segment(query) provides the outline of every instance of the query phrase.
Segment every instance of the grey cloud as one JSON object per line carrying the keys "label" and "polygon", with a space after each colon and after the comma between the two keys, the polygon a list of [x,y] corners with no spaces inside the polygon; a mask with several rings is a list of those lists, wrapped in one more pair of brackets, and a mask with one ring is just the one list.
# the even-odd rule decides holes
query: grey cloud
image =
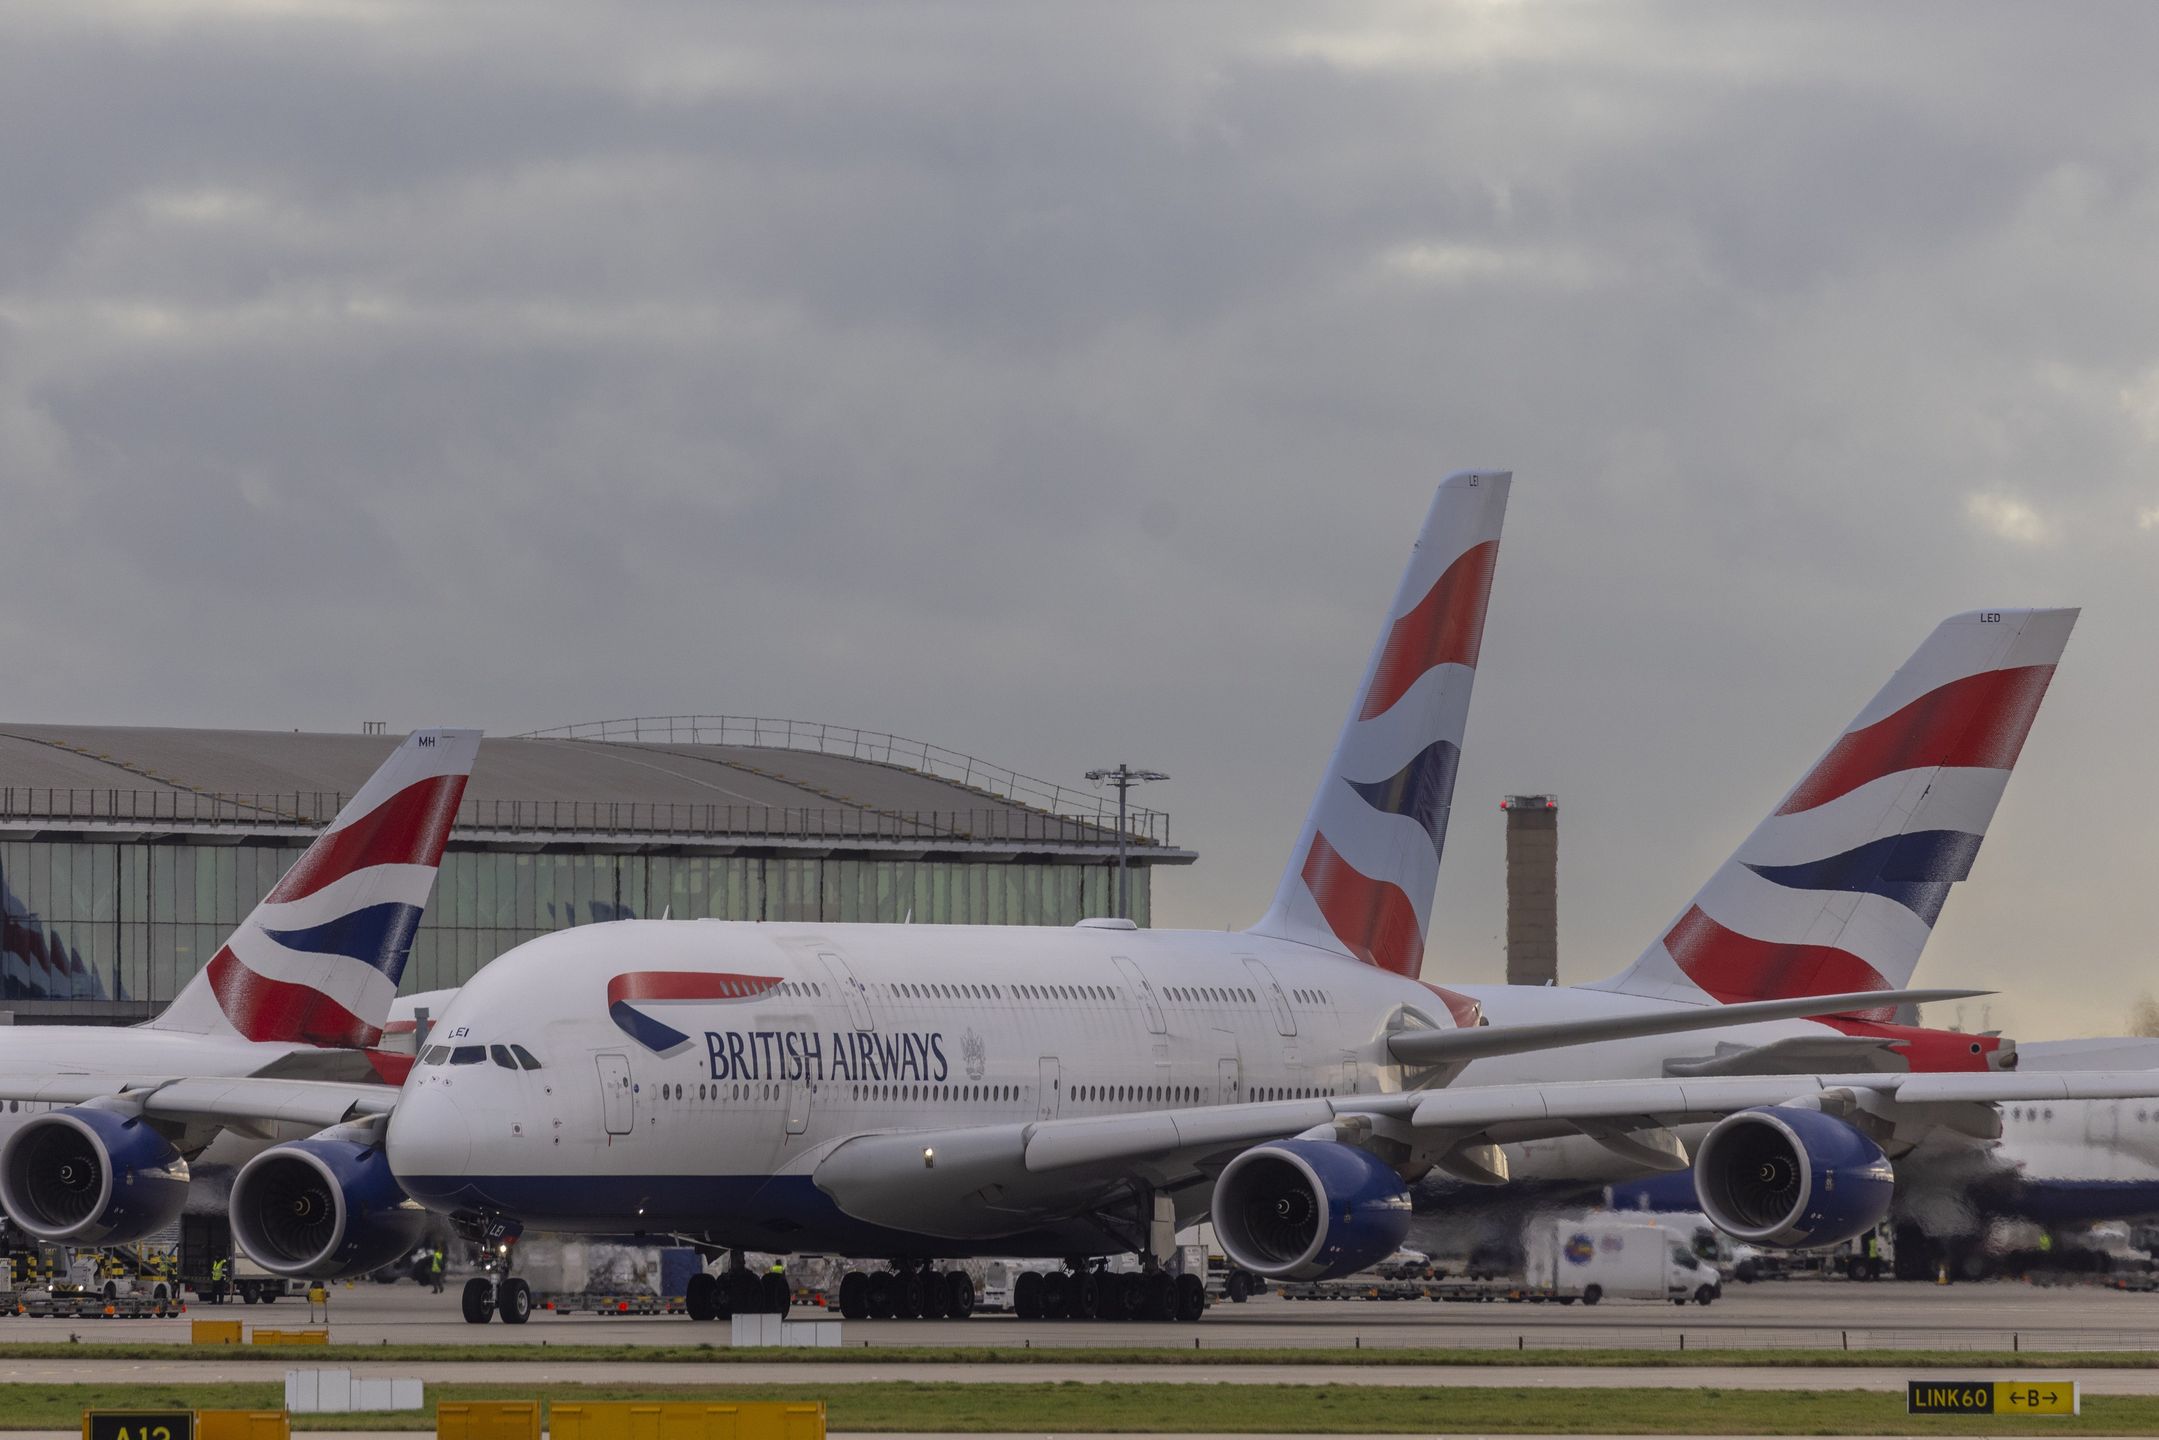
{"label": "grey cloud", "polygon": [[[23,718],[323,726],[444,721],[512,728],[641,711],[781,712],[907,732],[1060,778],[1123,756],[1176,774],[1158,794],[1203,865],[1162,880],[1160,915],[1189,924],[1245,923],[1269,893],[1433,480],[1458,464],[1513,464],[1517,485],[1431,953],[1452,976],[1498,973],[1498,795],[1554,787],[1564,802],[1563,963],[1579,979],[1631,957],[1940,615],[1982,603],[2083,602],[2089,610],[1974,879],[1946,914],[1925,976],[2011,986],[1998,1016],[2034,1032],[2114,1024],[2159,926],[2148,870],[2153,574],[2159,299],[2146,257],[2159,196],[2146,8],[2081,7],[2072,23],[2017,7],[650,5],[524,4],[275,10],[79,6],[0,13],[0,635]],[[2018,543],[1972,517],[1972,495],[2010,497],[2046,520],[2050,543]],[[2029,985],[2035,956],[2090,976],[2083,988]]]}

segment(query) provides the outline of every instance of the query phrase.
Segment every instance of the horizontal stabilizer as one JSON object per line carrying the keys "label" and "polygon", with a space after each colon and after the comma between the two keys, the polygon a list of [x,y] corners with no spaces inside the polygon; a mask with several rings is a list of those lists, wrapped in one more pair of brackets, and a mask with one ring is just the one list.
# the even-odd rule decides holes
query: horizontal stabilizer
{"label": "horizontal stabilizer", "polygon": [[1973,998],[1990,992],[1960,990],[1862,991],[1723,1005],[1677,1006],[1632,1014],[1572,1021],[1459,1029],[1399,1031],[1388,1038],[1392,1057],[1406,1065],[1435,1065],[1460,1063],[1479,1058],[1764,1021],[1838,1014],[1885,1005],[1921,1004]]}

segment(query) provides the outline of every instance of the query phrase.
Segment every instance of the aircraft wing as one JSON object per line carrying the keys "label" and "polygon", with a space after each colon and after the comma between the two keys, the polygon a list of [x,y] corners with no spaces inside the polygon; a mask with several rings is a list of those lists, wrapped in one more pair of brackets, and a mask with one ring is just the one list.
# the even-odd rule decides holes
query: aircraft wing
{"label": "aircraft wing", "polygon": [[265,1136],[296,1130],[307,1132],[364,1118],[390,1114],[399,1091],[382,1084],[259,1077],[64,1075],[0,1079],[0,1099],[37,1104],[72,1105],[110,1098],[139,1108],[146,1117],[180,1126],[228,1127]]}
{"label": "aircraft wing", "polygon": [[1858,1012],[1881,1007],[1975,998],[1987,992],[1952,990],[1906,990],[1857,992],[1741,1003],[1675,1007],[1663,1006],[1641,1012],[1548,1023],[1398,1031],[1387,1037],[1391,1055],[1405,1064],[1434,1065],[1590,1043],[1768,1021]]}
{"label": "aircraft wing", "polygon": [[1673,1149],[1669,1127],[1717,1119],[1751,1107],[1793,1104],[1870,1116],[1894,1134],[1915,1134],[1944,1125],[1978,1134],[1998,1125],[1990,1106],[2004,1102],[2159,1097],[2159,1071],[2079,1073],[1829,1073],[1524,1084],[1264,1102],[966,1128],[881,1133],[847,1139],[826,1152],[813,1171],[815,1181],[844,1211],[868,1221],[953,1237],[1011,1232],[1048,1217],[1084,1213],[1139,1185],[1165,1190],[1208,1184],[1227,1161],[1249,1146],[1294,1137],[1390,1140],[1465,1178],[1505,1179],[1477,1149],[1511,1141],[1580,1132],[1650,1162]]}

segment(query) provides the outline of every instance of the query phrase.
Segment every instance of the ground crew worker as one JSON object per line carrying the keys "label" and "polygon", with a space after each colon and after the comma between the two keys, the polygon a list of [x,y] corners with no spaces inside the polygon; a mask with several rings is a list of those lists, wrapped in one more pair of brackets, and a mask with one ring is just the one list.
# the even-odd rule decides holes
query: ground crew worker
{"label": "ground crew worker", "polygon": [[222,1304],[225,1300],[229,1262],[224,1256],[214,1260],[211,1268],[212,1296],[213,1303]]}
{"label": "ground crew worker", "polygon": [[429,1258],[429,1270],[433,1293],[443,1293],[445,1284],[445,1257],[443,1251],[439,1246],[431,1250]]}

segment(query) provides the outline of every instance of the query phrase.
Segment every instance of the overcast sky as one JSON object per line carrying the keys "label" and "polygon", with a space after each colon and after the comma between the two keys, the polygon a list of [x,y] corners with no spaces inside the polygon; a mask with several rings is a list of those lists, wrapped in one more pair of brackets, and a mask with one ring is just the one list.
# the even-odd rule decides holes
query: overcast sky
{"label": "overcast sky", "polygon": [[1971,882],[1950,900],[1920,978],[2002,988],[1990,1018],[2026,1037],[2115,1030],[2137,991],[2158,988],[2159,100],[2152,5],[1148,4],[561,4],[538,0],[74,0],[0,10],[0,719],[325,729],[473,722],[499,732],[619,715],[697,711],[807,717],[915,735],[1061,781],[1122,757],[1176,777],[1149,792],[1202,862],[1159,881],[1157,922],[1242,926],[1265,906],[1436,479],[1469,464],[1517,471],[1426,977],[1499,978],[1502,793],[1547,788],[1562,797],[1562,978],[1593,979],[1631,959],[1942,615],[2033,602],[2087,607]]}

